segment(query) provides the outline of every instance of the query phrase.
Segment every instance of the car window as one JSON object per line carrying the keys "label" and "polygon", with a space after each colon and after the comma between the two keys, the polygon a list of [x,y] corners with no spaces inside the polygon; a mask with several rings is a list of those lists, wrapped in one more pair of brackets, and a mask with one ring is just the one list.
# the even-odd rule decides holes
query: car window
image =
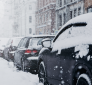
{"label": "car window", "polygon": [[13,40],[12,46],[13,44],[13,46],[17,46],[21,39],[22,38],[16,38],[14,39]]}
{"label": "car window", "polygon": [[72,27],[68,29],[61,34],[57,39],[58,40],[63,40],[70,37],[71,33],[72,32],[70,32]]}
{"label": "car window", "polygon": [[92,29],[89,28],[90,30],[89,32],[88,28],[87,29],[85,25],[85,27],[83,26],[74,26],[72,27],[70,33],[71,31],[71,37],[74,37],[86,35],[90,35],[91,32],[90,31],[92,31]]}
{"label": "car window", "polygon": [[10,45],[12,43],[12,39],[8,39],[10,40],[8,41],[7,45]]}
{"label": "car window", "polygon": [[22,43],[24,39],[25,38],[22,38],[19,43],[18,46],[18,48],[20,48]]}
{"label": "car window", "polygon": [[80,35],[85,34],[85,32],[87,32],[86,28],[84,31],[84,27],[85,29],[87,24],[83,22],[84,23],[75,23],[68,25],[61,30],[58,34],[53,41],[54,42],[57,40],[61,40],[72,37]]}
{"label": "car window", "polygon": [[34,38],[30,39],[30,41],[29,46],[34,46],[41,45],[41,42],[43,38]]}
{"label": "car window", "polygon": [[70,32],[70,31],[72,27],[72,25],[68,25],[70,26],[66,26],[63,30],[60,31],[53,41],[54,42],[57,40],[62,40],[66,38],[69,38],[71,33]]}
{"label": "car window", "polygon": [[22,42],[20,47],[26,47],[26,45],[28,38],[24,38],[23,42]]}
{"label": "car window", "polygon": [[56,36],[53,41],[54,42],[59,38],[57,37],[61,36],[61,34],[65,32],[65,31],[71,27],[72,27],[72,24],[71,24],[69,25],[68,25],[61,30]]}

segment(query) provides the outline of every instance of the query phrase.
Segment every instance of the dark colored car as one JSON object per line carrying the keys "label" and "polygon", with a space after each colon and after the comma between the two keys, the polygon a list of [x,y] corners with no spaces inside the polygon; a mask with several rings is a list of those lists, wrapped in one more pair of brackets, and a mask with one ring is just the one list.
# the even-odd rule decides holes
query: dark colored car
{"label": "dark colored car", "polygon": [[[42,43],[43,47],[40,52],[39,54],[38,63],[38,71],[39,81],[45,85],[92,85],[92,13],[88,13],[88,14],[81,15],[75,18],[74,18],[65,24],[58,33],[55,37],[52,44],[50,44],[50,40],[43,40]],[[47,45],[48,43],[48,47]]]}
{"label": "dark colored car", "polygon": [[30,72],[38,70],[37,69],[37,65],[38,55],[41,48],[42,48],[41,41],[46,38],[52,38],[53,40],[54,36],[55,35],[32,35],[34,36],[26,37],[22,38],[22,39],[19,44],[16,51],[15,50],[14,61],[14,65],[16,65],[16,66],[24,71],[30,71]]}
{"label": "dark colored car", "polygon": [[9,61],[13,61],[14,57],[14,53],[18,45],[18,44],[22,38],[23,37],[12,37],[14,38],[10,38],[7,44],[4,49],[4,58]]}

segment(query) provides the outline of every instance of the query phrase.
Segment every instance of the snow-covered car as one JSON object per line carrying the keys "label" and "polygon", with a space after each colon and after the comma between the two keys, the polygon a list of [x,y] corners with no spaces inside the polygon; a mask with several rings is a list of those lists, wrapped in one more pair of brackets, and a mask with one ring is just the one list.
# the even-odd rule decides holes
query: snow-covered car
{"label": "snow-covered car", "polygon": [[0,56],[3,57],[4,49],[6,46],[8,42],[9,38],[0,38]]}
{"label": "snow-covered car", "polygon": [[16,52],[15,50],[14,61],[14,65],[18,67],[19,68],[24,71],[28,71],[33,72],[37,70],[37,65],[38,55],[41,48],[42,48],[41,41],[46,38],[50,38],[53,39],[54,37],[54,35],[33,35],[31,36],[22,38],[18,46]]}
{"label": "snow-covered car", "polygon": [[[39,81],[45,85],[92,85],[92,13],[87,13],[89,14],[84,14],[74,18],[68,21],[60,30],[53,40],[53,42],[54,43],[50,44],[50,40],[43,40],[42,43],[43,47],[40,52],[39,54],[38,63],[38,71]],[[48,47],[47,45],[48,43]]]}
{"label": "snow-covered car", "polygon": [[9,61],[13,61],[14,57],[14,54],[17,47],[20,41],[23,37],[14,37],[10,38],[5,48],[4,49],[4,58]]}

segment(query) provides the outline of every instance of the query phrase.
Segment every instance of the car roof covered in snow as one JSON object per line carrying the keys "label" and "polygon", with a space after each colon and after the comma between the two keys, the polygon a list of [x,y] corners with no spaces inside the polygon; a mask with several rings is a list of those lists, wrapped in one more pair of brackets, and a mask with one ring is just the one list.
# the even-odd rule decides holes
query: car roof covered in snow
{"label": "car roof covered in snow", "polygon": [[81,24],[86,26],[86,28],[92,28],[92,24],[91,26],[92,22],[92,13],[85,13],[87,14],[83,14],[73,18],[66,23],[66,24],[61,27],[61,28],[58,32],[56,36],[56,38],[55,36],[53,43],[55,41],[61,31],[66,27],[70,25],[71,26],[73,26],[77,24],[78,23],[79,24],[83,23]]}
{"label": "car roof covered in snow", "polygon": [[56,35],[31,35],[29,36],[25,36],[28,37],[54,37]]}

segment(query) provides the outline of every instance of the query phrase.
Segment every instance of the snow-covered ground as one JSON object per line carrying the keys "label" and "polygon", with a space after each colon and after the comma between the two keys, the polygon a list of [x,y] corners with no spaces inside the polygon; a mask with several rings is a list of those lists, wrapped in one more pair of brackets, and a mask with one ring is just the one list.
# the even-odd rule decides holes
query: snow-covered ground
{"label": "snow-covered ground", "polygon": [[39,83],[38,75],[32,74],[28,72],[24,72],[20,70],[21,71],[17,70],[16,66],[15,68],[12,62],[9,62],[5,60],[2,58],[0,58],[0,85],[42,85],[40,84]]}

